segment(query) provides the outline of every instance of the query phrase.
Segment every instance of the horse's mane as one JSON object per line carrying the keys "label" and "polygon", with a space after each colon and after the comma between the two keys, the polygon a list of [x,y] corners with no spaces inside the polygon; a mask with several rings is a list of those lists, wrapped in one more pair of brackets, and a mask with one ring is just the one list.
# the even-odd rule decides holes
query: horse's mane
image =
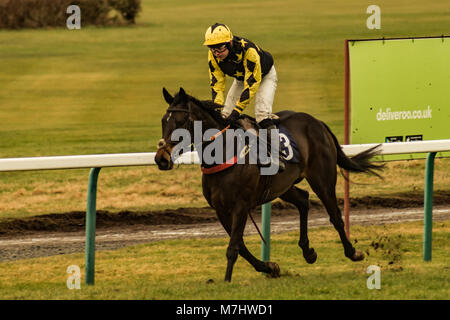
{"label": "horse's mane", "polygon": [[[195,103],[199,105],[205,110],[218,122],[223,125],[227,125],[221,114],[221,110],[224,106],[216,103],[211,100],[199,100],[195,98],[190,96],[190,97]],[[250,116],[246,114],[241,114],[240,118],[243,119],[247,119],[257,127],[258,126],[255,118]]]}
{"label": "horse's mane", "polygon": [[210,100],[200,100],[194,97],[190,96],[189,97],[190,99],[204,110],[217,122],[221,125],[225,126],[226,124],[225,120],[224,119],[221,114],[221,110],[223,107],[223,105],[215,103],[214,101]]}
{"label": "horse's mane", "polygon": [[[173,105],[183,105],[183,102],[186,102],[186,97],[194,103],[200,107],[210,115],[219,125],[226,126],[227,124],[225,120],[222,116],[221,111],[224,106],[220,104],[216,103],[212,100],[200,100],[192,96],[187,94],[183,98],[178,92],[174,97]],[[247,118],[251,122],[256,124],[256,120],[252,117],[242,113],[241,118]]]}

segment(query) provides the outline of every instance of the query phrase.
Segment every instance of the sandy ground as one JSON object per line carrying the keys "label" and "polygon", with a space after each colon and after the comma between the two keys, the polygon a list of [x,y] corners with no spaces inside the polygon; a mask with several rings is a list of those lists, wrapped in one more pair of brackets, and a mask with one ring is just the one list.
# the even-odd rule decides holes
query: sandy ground
{"label": "sandy ground", "polygon": [[[215,217],[214,212],[208,208],[195,209],[191,208],[168,210],[162,212],[142,213],[123,212],[118,214],[113,214],[102,212],[97,212],[96,250],[111,250],[131,245],[171,239],[211,237],[227,237],[226,233]],[[70,253],[83,253],[85,249],[84,211],[57,215],[50,215],[22,220],[15,220],[0,224],[0,261],[16,260]],[[350,212],[351,225],[365,225],[384,224],[411,221],[422,221],[424,215],[423,206],[396,208],[352,208]],[[280,233],[294,231],[299,232],[299,218],[296,210],[292,208],[272,208],[271,233]],[[328,216],[323,208],[319,206],[313,206],[310,211],[308,225],[312,228],[320,226],[331,226]],[[450,220],[450,205],[438,205],[433,208],[433,221]],[[244,235],[257,234],[257,231],[249,218]],[[256,211],[253,216],[261,229],[261,213]]]}

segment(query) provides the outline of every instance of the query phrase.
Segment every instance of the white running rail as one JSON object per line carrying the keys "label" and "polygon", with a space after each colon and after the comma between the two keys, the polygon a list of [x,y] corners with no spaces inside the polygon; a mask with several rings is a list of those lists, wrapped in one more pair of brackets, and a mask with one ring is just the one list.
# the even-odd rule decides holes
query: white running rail
{"label": "white running rail", "polygon": [[[106,167],[136,166],[155,165],[155,152],[149,152],[147,153],[100,154],[90,155],[60,156],[41,157],[11,158],[0,159],[0,171],[17,171],[40,170],[68,169]],[[380,154],[384,155],[393,154],[438,152],[450,150],[450,140],[438,140],[407,142],[389,143],[381,144]],[[378,144],[356,144],[352,145],[343,145],[342,149],[347,156],[353,156],[360,152],[377,145]],[[199,164],[199,159],[196,152],[188,152],[177,159],[176,164]]]}

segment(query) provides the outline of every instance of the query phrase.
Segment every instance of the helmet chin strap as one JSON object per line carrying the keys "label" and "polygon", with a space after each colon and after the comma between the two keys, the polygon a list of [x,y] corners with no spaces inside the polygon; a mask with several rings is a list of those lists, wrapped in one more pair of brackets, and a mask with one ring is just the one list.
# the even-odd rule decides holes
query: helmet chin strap
{"label": "helmet chin strap", "polygon": [[230,42],[226,42],[225,45],[229,52],[227,58],[228,59],[234,60],[236,59],[236,55],[233,49],[232,42],[231,40]]}
{"label": "helmet chin strap", "polygon": [[226,42],[225,44],[226,48],[230,51],[231,54],[233,52],[232,47],[232,41],[228,42]]}

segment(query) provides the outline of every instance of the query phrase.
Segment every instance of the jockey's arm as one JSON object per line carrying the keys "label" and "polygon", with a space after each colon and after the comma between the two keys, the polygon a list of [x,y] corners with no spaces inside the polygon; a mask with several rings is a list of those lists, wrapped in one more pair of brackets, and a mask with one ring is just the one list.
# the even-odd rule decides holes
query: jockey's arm
{"label": "jockey's arm", "polygon": [[212,96],[212,100],[216,103],[223,105],[224,103],[225,78],[225,75],[218,65],[211,51],[209,49],[208,54],[208,60],[209,70],[210,84]]}
{"label": "jockey's arm", "polygon": [[249,48],[245,54],[243,63],[245,71],[244,84],[244,88],[234,110],[238,111],[240,113],[246,108],[258,90],[262,79],[262,73],[260,59],[260,57],[255,48]]}

